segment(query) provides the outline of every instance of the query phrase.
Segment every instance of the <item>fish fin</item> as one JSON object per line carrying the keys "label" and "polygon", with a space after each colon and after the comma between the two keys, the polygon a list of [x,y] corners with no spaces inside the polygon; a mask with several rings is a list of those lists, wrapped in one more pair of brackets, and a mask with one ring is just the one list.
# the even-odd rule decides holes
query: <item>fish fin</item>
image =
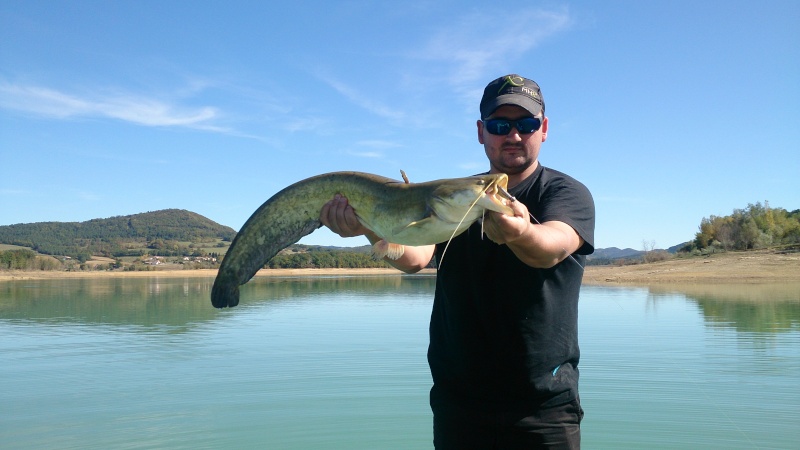
{"label": "fish fin", "polygon": [[403,256],[404,252],[404,246],[400,244],[392,243],[388,243],[388,248],[387,257],[392,260],[396,260]]}
{"label": "fish fin", "polygon": [[418,221],[413,221],[409,223],[394,230],[395,234],[407,228],[423,226],[427,223],[432,221],[434,219],[430,215]]}
{"label": "fish fin", "polygon": [[376,258],[381,259],[384,257],[388,257],[389,259],[394,260],[399,259],[404,253],[404,246],[400,244],[390,243],[385,240],[381,239],[373,244],[372,249],[372,253]]}

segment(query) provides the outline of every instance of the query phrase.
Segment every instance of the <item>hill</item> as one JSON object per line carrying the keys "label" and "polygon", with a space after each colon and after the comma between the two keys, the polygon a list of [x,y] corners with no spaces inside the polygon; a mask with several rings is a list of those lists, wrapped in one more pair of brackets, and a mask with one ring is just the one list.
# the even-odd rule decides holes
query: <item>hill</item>
{"label": "hill", "polygon": [[587,265],[597,265],[620,264],[630,263],[644,260],[648,254],[656,252],[674,255],[689,243],[682,243],[670,247],[665,250],[659,249],[652,249],[647,251],[641,250],[637,250],[630,248],[621,249],[614,247],[595,249],[594,253],[587,256]]}
{"label": "hill", "polygon": [[42,254],[65,256],[83,260],[92,255],[111,257],[130,256],[140,256],[148,249],[147,253],[169,256],[191,253],[191,244],[227,241],[232,240],[236,233],[232,228],[223,226],[200,215],[189,211],[176,209],[168,209],[159,211],[78,222],[46,222],[0,226],[0,243],[30,248]]}
{"label": "hill", "polygon": [[[95,270],[151,270],[158,266],[161,270],[218,267],[219,257],[225,254],[236,233],[233,229],[218,224],[198,214],[183,210],[171,209],[132,215],[90,220],[85,222],[48,222],[0,226],[0,269],[76,270],[75,260],[81,263],[80,269]],[[388,267],[384,261],[373,259],[370,246],[345,247],[293,244],[276,255],[267,266],[271,268],[357,268]],[[37,256],[36,252],[57,257]]]}
{"label": "hill", "polygon": [[594,260],[607,262],[613,260],[623,259],[640,258],[644,252],[639,250],[635,250],[631,248],[620,249],[616,247],[608,247],[610,248],[595,249],[594,253],[586,257],[590,261]]}

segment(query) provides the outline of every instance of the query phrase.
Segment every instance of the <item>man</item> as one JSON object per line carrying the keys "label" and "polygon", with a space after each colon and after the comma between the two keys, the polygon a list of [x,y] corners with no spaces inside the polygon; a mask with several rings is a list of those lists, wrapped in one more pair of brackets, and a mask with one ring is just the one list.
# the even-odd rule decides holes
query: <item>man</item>
{"label": "man", "polygon": [[[480,224],[475,224],[451,242],[446,257],[439,265],[431,320],[428,358],[434,384],[429,398],[434,415],[434,443],[437,448],[449,449],[486,448],[579,448],[582,411],[578,394],[577,304],[586,255],[594,252],[594,204],[590,193],[581,183],[562,173],[542,166],[538,160],[541,144],[547,139],[548,121],[539,85],[516,74],[495,79],[486,87],[480,105],[481,120],[477,121],[478,141],[483,145],[492,173],[506,173],[509,177],[509,191],[517,200],[510,204],[515,216],[488,212],[483,225],[484,240]],[[322,208],[320,221],[341,236],[365,235],[372,243],[379,238],[361,225],[344,197],[338,196]],[[434,254],[439,262],[445,245],[406,248],[403,257],[389,263],[411,274],[426,266]]]}

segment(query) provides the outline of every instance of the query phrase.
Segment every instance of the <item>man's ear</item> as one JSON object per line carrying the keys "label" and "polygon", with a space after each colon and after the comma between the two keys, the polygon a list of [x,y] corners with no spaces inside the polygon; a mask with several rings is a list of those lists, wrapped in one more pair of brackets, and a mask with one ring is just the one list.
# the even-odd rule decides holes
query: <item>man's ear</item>
{"label": "man's ear", "polygon": [[548,125],[549,121],[547,117],[545,116],[542,122],[541,128],[540,128],[542,133],[542,137],[541,141],[543,142],[546,140],[547,136]]}
{"label": "man's ear", "polygon": [[477,124],[478,140],[480,144],[484,144],[483,135],[483,128],[484,126],[483,121],[479,120],[478,119]]}

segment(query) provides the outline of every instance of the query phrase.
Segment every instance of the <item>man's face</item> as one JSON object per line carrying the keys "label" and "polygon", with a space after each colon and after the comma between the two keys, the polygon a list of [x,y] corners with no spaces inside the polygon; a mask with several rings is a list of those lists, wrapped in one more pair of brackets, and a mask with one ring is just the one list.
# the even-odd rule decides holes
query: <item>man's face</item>
{"label": "man's face", "polygon": [[[486,155],[490,162],[490,173],[505,173],[511,176],[516,175],[530,175],[536,168],[538,164],[538,159],[541,143],[545,141],[547,132],[547,118],[543,118],[541,127],[535,133],[523,134],[513,127],[507,135],[493,135],[486,130],[482,121],[477,121],[479,142],[484,145]],[[488,119],[502,119],[515,120],[533,116],[529,112],[520,107],[512,105],[505,105],[498,108]]]}

